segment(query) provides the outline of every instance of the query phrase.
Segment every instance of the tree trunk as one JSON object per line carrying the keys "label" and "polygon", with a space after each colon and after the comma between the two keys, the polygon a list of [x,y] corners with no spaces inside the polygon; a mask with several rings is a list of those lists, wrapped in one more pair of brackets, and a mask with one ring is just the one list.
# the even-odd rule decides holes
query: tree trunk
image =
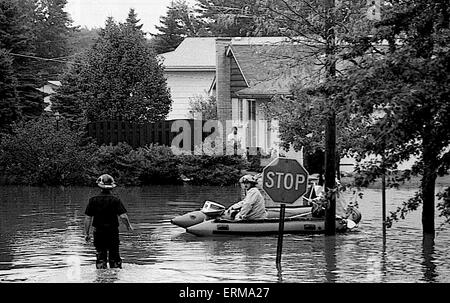
{"label": "tree trunk", "polygon": [[[336,225],[335,221],[336,211],[336,194],[335,190],[336,168],[336,115],[333,102],[331,96],[327,96],[331,109],[328,115],[326,124],[325,153],[325,191],[327,192],[328,202],[325,215],[325,235],[336,235]],[[326,59],[325,68],[327,81],[335,77],[336,73],[335,54],[335,43],[334,20],[333,12],[335,4],[335,0],[325,0],[325,11],[326,15],[325,26],[325,30],[326,44],[325,49]]]}
{"label": "tree trunk", "polygon": [[336,226],[335,222],[336,212],[336,192],[334,191],[335,187],[336,171],[336,163],[335,159],[336,153],[336,129],[335,120],[336,118],[333,110],[329,115],[327,120],[326,131],[326,136],[325,167],[325,189],[327,193],[328,199],[328,204],[326,208],[325,229],[325,235],[334,235],[336,232]]}
{"label": "tree trunk", "polygon": [[423,206],[422,217],[423,233],[427,235],[432,235],[434,238],[435,232],[435,184],[437,176],[436,170],[436,166],[435,162],[438,155],[432,145],[427,138],[427,136],[424,136],[423,143],[423,175],[421,183],[421,187],[423,198]]}

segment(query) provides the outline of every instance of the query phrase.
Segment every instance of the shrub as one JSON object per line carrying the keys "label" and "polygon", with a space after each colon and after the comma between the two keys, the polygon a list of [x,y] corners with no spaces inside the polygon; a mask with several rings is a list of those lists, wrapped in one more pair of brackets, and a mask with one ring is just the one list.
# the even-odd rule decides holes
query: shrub
{"label": "shrub", "polygon": [[127,185],[132,185],[180,183],[176,159],[169,147],[154,145],[150,145],[134,150],[131,146],[126,143],[120,143],[114,146],[112,145],[102,145],[95,154],[95,165],[91,172],[91,180],[106,172],[113,176],[118,184]]}
{"label": "shrub", "polygon": [[179,168],[180,173],[191,179],[191,183],[195,185],[217,185],[222,186],[236,184],[241,174],[241,170],[245,168],[246,163],[241,157],[225,155],[226,156],[212,156],[204,155],[200,156],[192,155],[180,155]]}
{"label": "shrub", "polygon": [[64,185],[76,183],[81,184],[85,183],[88,178],[86,174],[93,161],[92,155],[96,147],[93,143],[81,144],[84,140],[79,133],[72,131],[64,121],[60,121],[57,126],[55,119],[49,116],[44,115],[36,119],[25,122],[20,122],[13,125],[11,134],[3,135],[0,145],[0,166],[4,179],[7,184],[48,185]]}
{"label": "shrub", "polygon": [[143,167],[140,178],[143,184],[174,184],[181,183],[180,177],[180,173],[178,169],[178,165],[179,161],[178,157],[174,155],[170,147],[155,145],[149,145],[143,148],[139,148],[138,152],[143,154],[146,160]]}

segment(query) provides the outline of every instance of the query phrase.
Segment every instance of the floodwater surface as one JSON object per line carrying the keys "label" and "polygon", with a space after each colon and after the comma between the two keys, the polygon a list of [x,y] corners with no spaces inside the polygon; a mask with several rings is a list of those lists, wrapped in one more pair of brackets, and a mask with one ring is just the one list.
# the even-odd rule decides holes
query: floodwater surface
{"label": "floodwater surface", "polygon": [[[47,188],[6,186],[0,188],[0,282],[151,282],[156,283],[179,282],[326,282],[450,282],[450,234],[448,228],[438,232],[434,241],[423,241],[420,209],[387,229],[387,238],[382,237],[381,202],[381,190],[366,189],[362,200],[358,202],[363,217],[358,229],[349,233],[334,236],[314,235],[284,235],[280,272],[276,267],[277,236],[249,237],[238,236],[218,237],[196,237],[169,222],[175,216],[201,208],[205,200],[212,200],[228,206],[240,199],[240,187],[151,186],[127,188],[117,188],[113,191],[123,200],[136,231],[128,232],[124,226],[120,226],[122,269],[95,270],[95,250],[91,242],[85,243],[83,232],[84,211],[89,197],[97,193],[99,189],[87,187]],[[414,195],[414,189],[388,189],[387,194],[387,211],[393,211],[403,202]],[[443,221],[436,213],[436,227]]]}

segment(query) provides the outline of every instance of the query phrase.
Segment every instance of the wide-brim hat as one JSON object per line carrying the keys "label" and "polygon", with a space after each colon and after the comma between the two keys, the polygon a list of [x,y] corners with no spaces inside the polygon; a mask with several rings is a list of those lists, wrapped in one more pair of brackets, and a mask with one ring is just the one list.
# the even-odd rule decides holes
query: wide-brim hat
{"label": "wide-brim hat", "polygon": [[99,183],[97,184],[100,188],[105,189],[112,189],[116,187],[118,185],[114,184],[101,184]]}
{"label": "wide-brim hat", "polygon": [[114,181],[113,177],[107,174],[103,174],[98,178],[96,182],[99,187],[103,189],[112,189],[116,187],[115,181]]}

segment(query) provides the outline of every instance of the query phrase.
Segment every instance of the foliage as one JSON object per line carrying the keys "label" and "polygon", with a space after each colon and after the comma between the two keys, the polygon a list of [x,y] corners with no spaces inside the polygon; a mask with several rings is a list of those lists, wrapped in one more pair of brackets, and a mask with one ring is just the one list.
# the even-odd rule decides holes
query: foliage
{"label": "foliage", "polygon": [[171,102],[169,90],[163,74],[163,65],[157,58],[145,37],[134,10],[130,10],[126,23],[118,24],[111,18],[107,19],[105,27],[99,32],[99,37],[93,47],[86,52],[84,66],[79,69],[71,69],[72,75],[66,76],[67,84],[72,85],[68,89],[80,99],[76,102],[82,107],[86,121],[95,121],[107,119],[118,119],[137,122],[142,121],[154,122],[165,118],[171,107]]}
{"label": "foliage", "polygon": [[153,37],[151,43],[154,48],[156,53],[159,54],[169,52],[175,50],[185,37],[196,37],[207,36],[208,34],[204,29],[203,21],[195,15],[192,7],[191,7],[183,0],[171,1],[171,6],[167,7],[167,11],[166,15],[160,17],[160,26],[155,26],[159,33],[152,34]]}
{"label": "foliage", "polygon": [[443,224],[450,224],[450,187],[447,187],[445,190],[437,195],[439,200],[440,200],[438,204],[437,203],[437,207],[440,212],[439,216],[444,217],[445,217],[445,222],[444,220]]}
{"label": "foliage", "polygon": [[57,122],[53,117],[44,115],[42,117],[26,122],[20,122],[13,125],[11,134],[4,135],[0,143],[0,167],[3,175],[8,176],[7,181],[12,184],[43,185],[55,185],[82,184],[86,181],[86,171],[92,166],[93,162],[92,154],[95,149],[94,145],[90,144],[82,146],[80,142],[84,141],[77,133],[72,131],[64,121]]}
{"label": "foliage", "polygon": [[244,36],[281,36],[280,28],[275,26],[267,26],[268,24],[273,25],[269,23],[262,17],[267,12],[264,1],[244,0],[197,0],[199,8],[197,10],[202,20],[205,20],[205,26],[207,30],[213,36],[239,37]]}
{"label": "foliage", "polygon": [[179,165],[180,159],[174,155],[172,151],[169,147],[156,145],[149,145],[143,148],[139,148],[137,152],[144,153],[146,161],[140,178],[143,184],[177,184],[181,182],[180,177]]}
{"label": "foliage", "polygon": [[421,192],[420,191],[416,193],[414,197],[410,198],[409,200],[402,203],[402,206],[397,207],[396,211],[391,211],[389,216],[386,219],[386,227],[392,227],[392,223],[399,220],[399,216],[401,219],[405,219],[407,213],[417,210],[420,205],[423,204],[423,196]]}
{"label": "foliage", "polygon": [[0,49],[4,49],[13,57],[12,66],[13,76],[16,80],[14,87],[20,118],[29,119],[35,118],[43,112],[44,106],[42,93],[35,89],[41,84],[34,64],[35,60],[29,57],[35,55],[35,48],[34,15],[35,5],[32,0],[0,0],[0,26],[1,30],[0,41]]}
{"label": "foliage", "polygon": [[179,174],[177,167],[177,160],[172,153],[170,147],[155,145],[151,145],[136,149],[125,143],[120,143],[114,146],[102,145],[95,154],[95,165],[91,172],[92,180],[105,172],[113,176],[118,184],[135,186],[149,184],[175,184],[180,183]]}
{"label": "foliage", "polygon": [[12,58],[5,49],[0,48],[0,132],[6,132],[10,131],[10,126],[14,121],[18,119],[18,112],[16,96],[15,92],[15,88],[16,80],[14,76],[14,72],[12,68]]}
{"label": "foliage", "polygon": [[[379,41],[391,41],[384,51],[375,55],[365,57],[340,83],[341,90],[347,99],[352,101],[351,110],[372,120],[366,129],[366,137],[371,139],[365,141],[364,149],[366,153],[383,155],[387,164],[395,167],[396,163],[408,159],[413,156],[417,157],[418,161],[413,172],[422,175],[421,188],[418,195],[423,203],[423,220],[424,233],[434,234],[434,217],[435,181],[438,174],[445,173],[449,166],[448,147],[450,143],[450,120],[449,91],[450,50],[447,46],[450,32],[448,18],[450,10],[448,3],[443,2],[435,3],[419,0],[407,2],[396,2],[386,8],[385,17],[377,25],[377,31],[373,37]],[[416,209],[417,199],[411,199],[406,204],[407,208]]]}
{"label": "foliage", "polygon": [[216,97],[214,96],[210,96],[206,97],[202,96],[196,96],[198,97],[191,98],[189,101],[190,110],[192,113],[192,118],[194,118],[200,113],[203,120],[216,120],[218,119],[217,112],[217,106]]}
{"label": "foliage", "polygon": [[94,28],[90,29],[86,27],[80,28],[82,27],[75,27],[69,38],[68,42],[72,56],[84,52],[92,47],[97,39],[100,31],[98,28]]}
{"label": "foliage", "polygon": [[80,129],[85,129],[85,118],[84,114],[86,109],[86,104],[82,101],[86,99],[85,97],[86,83],[80,82],[79,80],[85,67],[86,54],[80,53],[73,58],[72,64],[69,65],[67,70],[62,76],[61,83],[61,87],[57,89],[56,93],[51,95],[50,99],[52,103],[52,110],[55,112],[59,112],[67,121],[71,123],[73,127]]}
{"label": "foliage", "polygon": [[196,185],[213,185],[222,186],[236,184],[238,180],[242,175],[241,170],[245,168],[245,162],[241,157],[237,156],[221,155],[223,156],[193,155],[179,155],[179,172],[191,180],[190,183]]}
{"label": "foliage", "polygon": [[[72,21],[69,15],[64,9],[68,0],[34,0],[36,7],[34,15],[35,21],[34,29],[36,37],[35,44],[35,53],[37,57],[53,59],[62,59],[66,58],[70,55],[71,51],[69,43],[70,39],[75,29],[72,25]],[[44,80],[51,80],[58,79],[60,74],[63,72],[65,65],[64,60],[59,61],[35,60],[35,68],[40,78]]]}
{"label": "foliage", "polygon": [[182,182],[181,177],[189,179],[189,183],[195,185],[217,185],[221,186],[235,184],[241,175],[241,170],[245,168],[247,164],[241,157],[229,156],[174,154],[169,147],[156,145],[151,145],[133,150],[127,143],[120,143],[115,146],[101,146],[94,155],[95,161],[94,168],[90,171],[92,183],[97,176],[104,173],[108,173],[113,175],[119,185],[130,185],[134,186],[150,184],[178,184]]}

